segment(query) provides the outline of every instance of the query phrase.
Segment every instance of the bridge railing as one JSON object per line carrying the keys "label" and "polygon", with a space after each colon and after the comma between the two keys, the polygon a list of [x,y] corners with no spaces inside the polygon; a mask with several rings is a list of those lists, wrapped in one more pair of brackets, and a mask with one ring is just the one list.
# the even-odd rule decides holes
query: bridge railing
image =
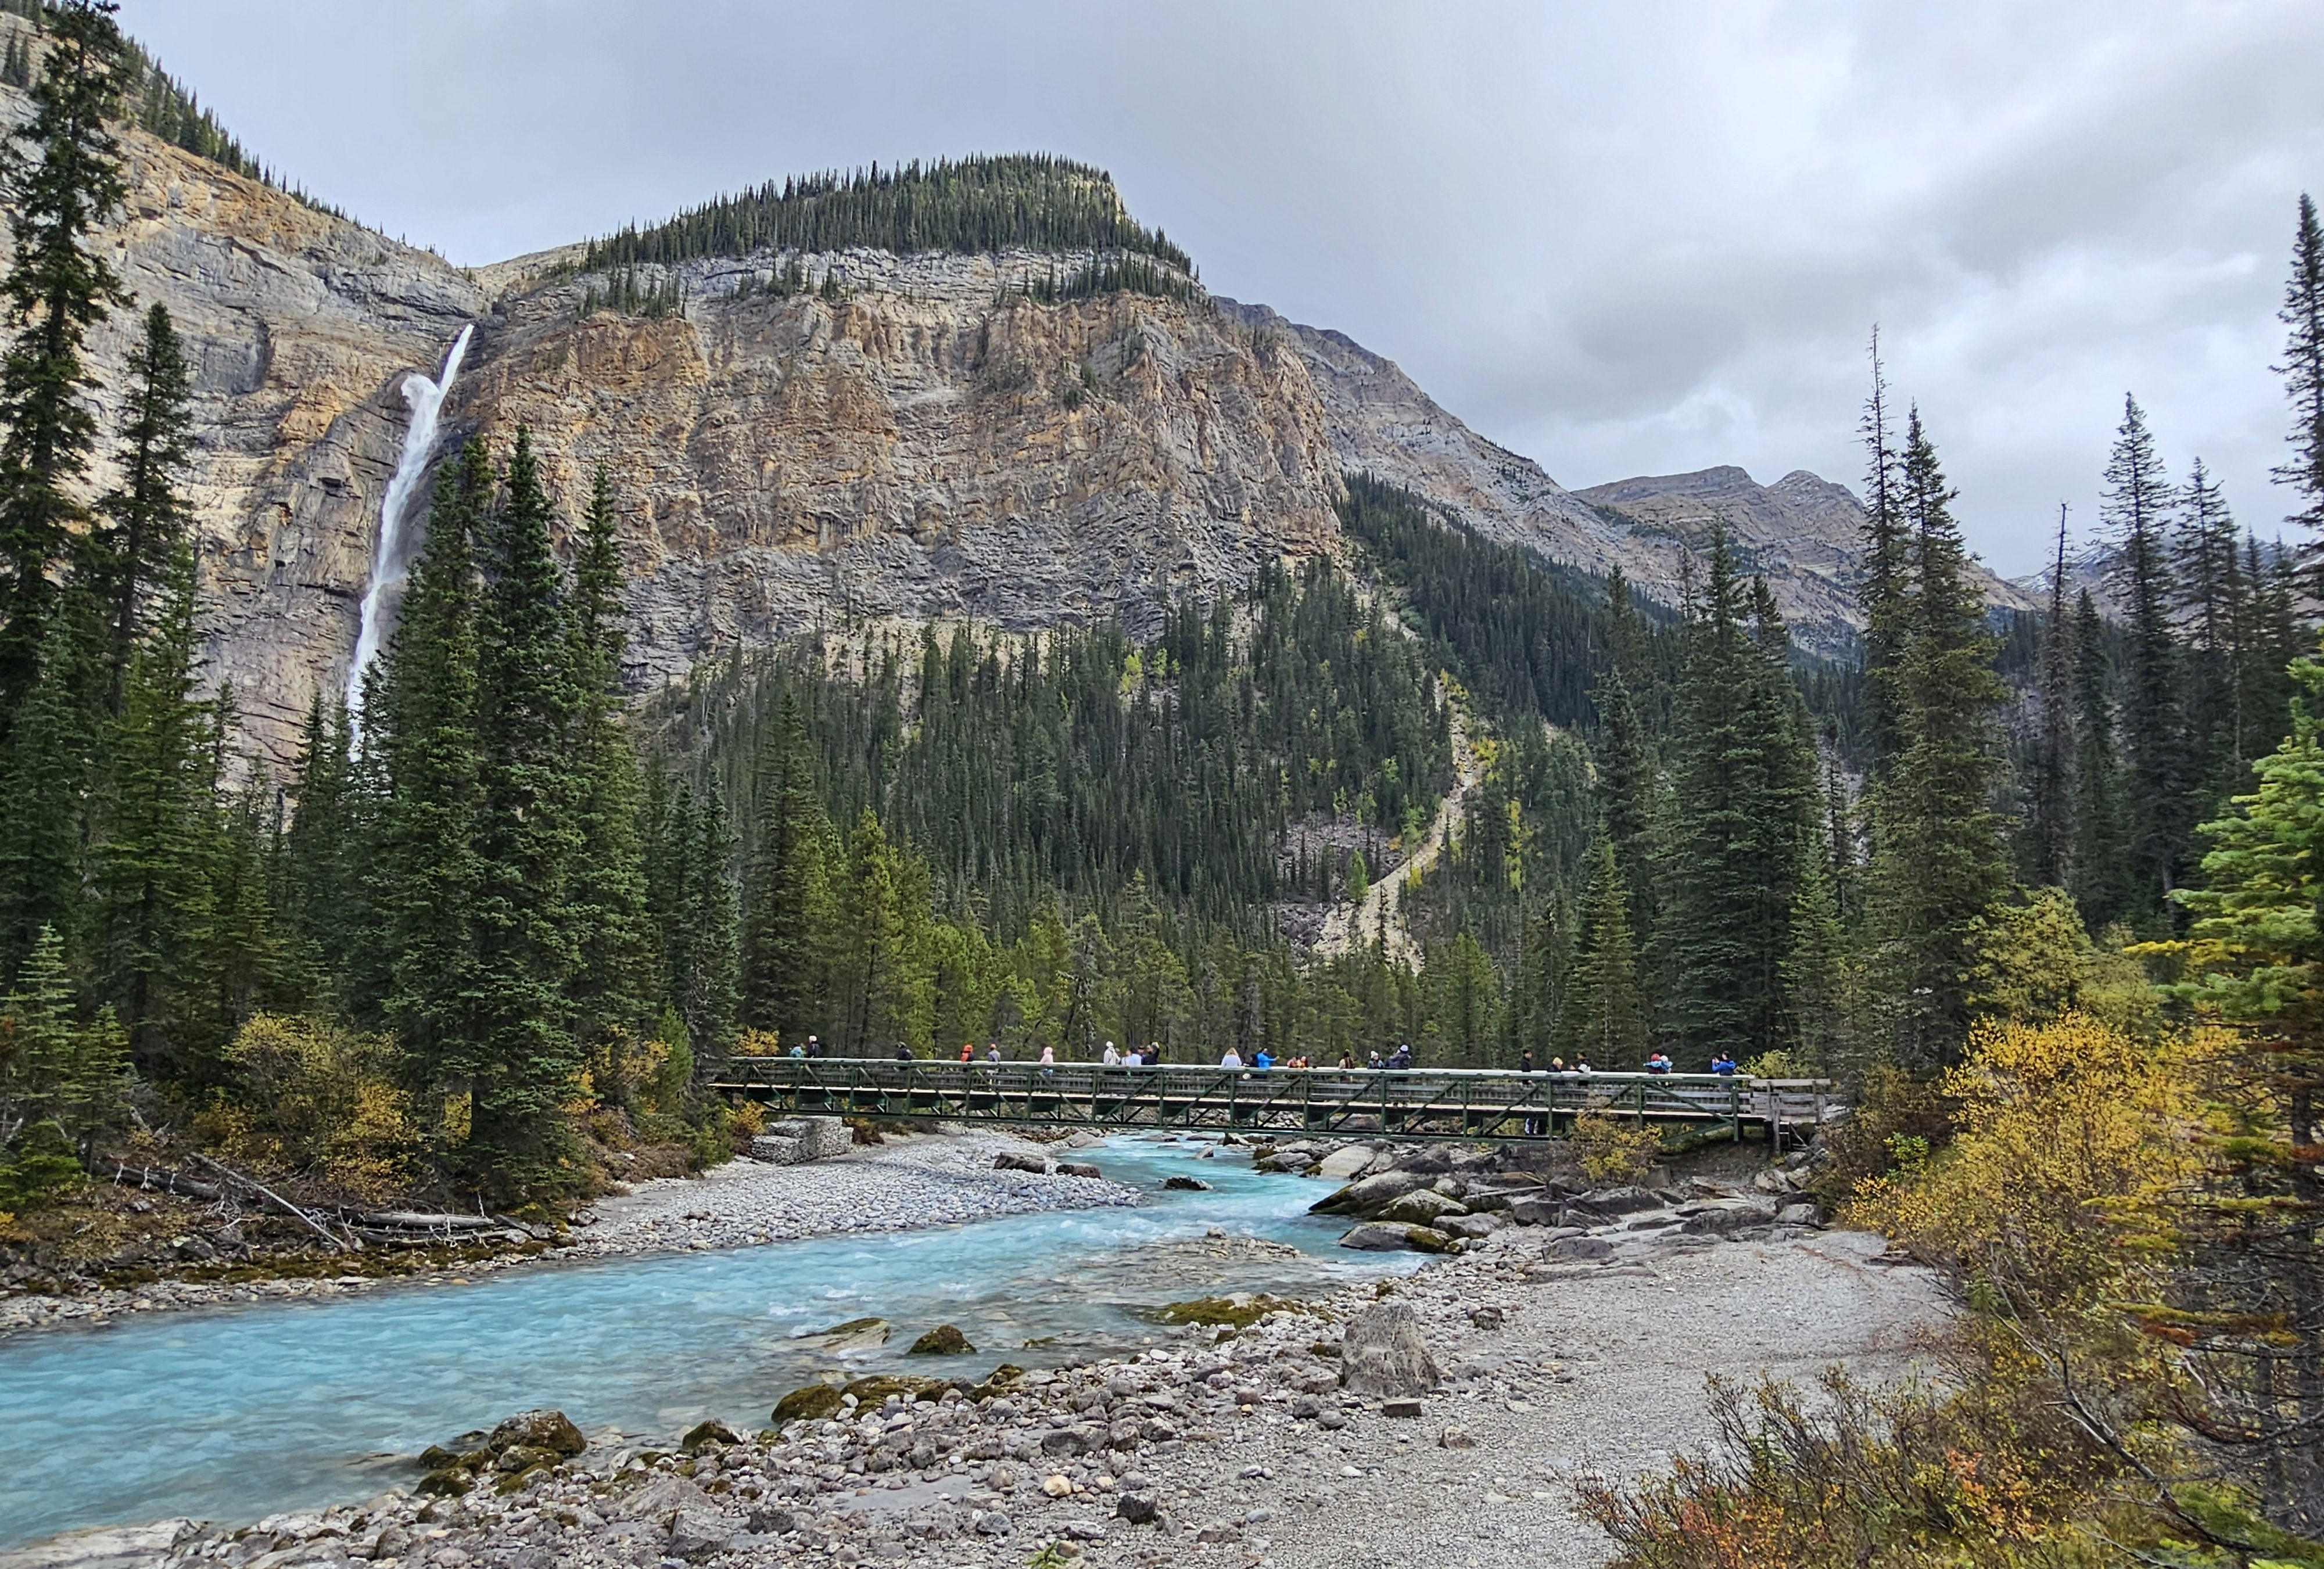
{"label": "bridge railing", "polygon": [[1644,1123],[1763,1123],[1772,1131],[1818,1126],[1836,1103],[1830,1082],[1706,1075],[1590,1074],[1445,1069],[1230,1068],[1178,1065],[1131,1067],[1094,1064],[775,1057],[731,1058],[713,1087],[799,1111],[899,1119],[1043,1122],[1105,1127],[1219,1128],[1433,1138],[1518,1139],[1555,1134],[1586,1111],[1628,1116]]}

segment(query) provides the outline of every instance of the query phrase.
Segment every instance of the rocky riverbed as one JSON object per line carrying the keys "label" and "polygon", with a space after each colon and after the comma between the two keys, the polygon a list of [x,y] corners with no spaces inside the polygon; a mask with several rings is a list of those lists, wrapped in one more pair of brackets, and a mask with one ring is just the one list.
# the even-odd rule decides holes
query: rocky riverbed
{"label": "rocky riverbed", "polygon": [[512,1232],[454,1257],[435,1258],[415,1274],[410,1259],[385,1252],[347,1256],[333,1272],[274,1278],[163,1278],[130,1288],[95,1287],[62,1294],[21,1291],[0,1294],[0,1334],[60,1324],[97,1324],[132,1315],[254,1302],[344,1296],[394,1282],[419,1284],[460,1282],[540,1260],[742,1246],[837,1233],[883,1232],[937,1226],[1037,1211],[1134,1204],[1136,1190],[1102,1178],[993,1168],[1000,1155],[1072,1158],[1068,1142],[1044,1145],[994,1131],[950,1131],[903,1137],[806,1165],[773,1165],[742,1158],[713,1168],[701,1178],[658,1178],[598,1202],[566,1234]]}
{"label": "rocky riverbed", "polygon": [[[1939,1297],[1923,1270],[1885,1261],[1879,1240],[1854,1232],[1695,1231],[1620,1219],[1576,1232],[1510,1225],[1406,1278],[1272,1310],[1239,1329],[1189,1324],[1155,1350],[1064,1371],[999,1370],[981,1380],[858,1381],[827,1415],[768,1426],[769,1412],[737,1410],[689,1434],[568,1433],[540,1419],[448,1441],[422,1491],[396,1491],[366,1503],[228,1528],[179,1522],[71,1537],[0,1558],[0,1567],[337,1569],[355,1560],[425,1569],[789,1565],[1020,1566],[1046,1546],[1093,1565],[1570,1565],[1602,1561],[1607,1547],[1572,1509],[1572,1481],[1585,1472],[1629,1475],[1705,1438],[1704,1375],[1807,1377],[1835,1361],[1874,1379],[1904,1371],[1918,1337],[1942,1323]],[[1344,1368],[1379,1364],[1379,1308],[1407,1308],[1427,1359],[1409,1396],[1343,1383]]]}

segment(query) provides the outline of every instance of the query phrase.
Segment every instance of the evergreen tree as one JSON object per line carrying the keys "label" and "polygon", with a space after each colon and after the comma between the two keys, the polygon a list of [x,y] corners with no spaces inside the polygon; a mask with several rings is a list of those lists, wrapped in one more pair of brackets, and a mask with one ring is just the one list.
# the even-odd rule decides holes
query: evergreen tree
{"label": "evergreen tree", "polygon": [[97,992],[115,1007],[139,1064],[151,1077],[199,1077],[190,1055],[221,1047],[199,964],[214,938],[213,866],[217,786],[211,707],[198,697],[194,568],[190,553],[181,542],[172,554],[156,621],[130,660],[101,802],[102,834],[93,858]]}
{"label": "evergreen tree", "polygon": [[1473,936],[1464,931],[1430,953],[1422,975],[1428,1000],[1429,1023],[1427,1034],[1443,1066],[1470,1069],[1493,1066],[1500,1002],[1499,975],[1489,955]]}
{"label": "evergreen tree", "polygon": [[2074,861],[2075,655],[2073,623],[2070,620],[2065,599],[2067,513],[2061,503],[2047,612],[2042,623],[2038,656],[2039,729],[2024,828],[2025,881],[2036,886],[2067,886],[2072,879]]}
{"label": "evergreen tree", "polygon": [[616,1057],[624,1041],[642,1038],[654,1017],[659,989],[653,933],[648,914],[641,822],[644,791],[635,749],[622,724],[620,710],[621,665],[626,641],[619,592],[622,577],[609,477],[602,467],[596,471],[574,577],[569,632],[572,687],[576,706],[573,748],[576,767],[574,819],[577,840],[565,909],[573,929],[576,965],[567,995],[574,1010],[574,1033],[582,1048],[605,1062],[611,1082],[621,1082],[625,1070]]}
{"label": "evergreen tree", "polygon": [[569,883],[582,845],[576,809],[580,780],[573,748],[577,706],[558,569],[550,550],[551,507],[540,485],[528,431],[520,428],[508,466],[503,501],[486,521],[480,553],[485,582],[476,616],[475,893],[469,914],[475,961],[467,992],[470,1031],[459,1041],[459,1075],[471,1084],[470,1140],[493,1178],[528,1191],[554,1182],[560,1103],[571,1095],[581,1062],[566,989],[579,962]]}
{"label": "evergreen tree", "polygon": [[1783,961],[1783,977],[1790,1009],[1792,1033],[1787,1044],[1797,1074],[1836,1074],[1850,1083],[1860,1083],[1867,1066],[1855,1049],[1858,1039],[1847,983],[1847,948],[1831,880],[1821,859],[1812,857],[1803,872],[1790,914],[1791,949]]}
{"label": "evergreen tree", "polygon": [[369,824],[355,765],[352,726],[344,705],[326,706],[320,686],[311,696],[290,786],[294,806],[283,833],[275,897],[300,990],[314,1001],[355,1014],[378,998],[349,984],[354,966],[372,955],[369,932],[371,880],[366,872]]}
{"label": "evergreen tree", "polygon": [[1902,747],[1895,668],[1901,658],[1909,606],[1909,542],[1897,454],[1876,328],[1871,342],[1872,387],[1859,427],[1867,451],[1866,513],[1863,533],[1863,577],[1857,596],[1866,622],[1864,704],[1873,775],[1885,775]]}
{"label": "evergreen tree", "polygon": [[2291,460],[2273,470],[2276,479],[2293,489],[2301,503],[2286,521],[2308,531],[2311,543],[2324,537],[2324,227],[2320,227],[2314,201],[2304,192],[2300,198],[2292,269],[2280,317],[2288,329],[2284,360],[2280,369],[2293,411]]}
{"label": "evergreen tree", "polygon": [[1556,1053],[1568,1060],[1585,1059],[1600,1071],[1633,1071],[1643,1063],[1646,1044],[1646,1016],[1637,973],[1635,948],[1628,925],[1628,897],[1609,841],[1600,839],[1590,857],[1591,874],[1580,912],[1580,931],[1575,942],[1555,1036]]}
{"label": "evergreen tree", "polygon": [[47,45],[29,119],[11,132],[14,143],[5,162],[14,256],[0,289],[12,338],[0,361],[0,732],[48,664],[42,655],[57,597],[57,572],[87,517],[77,493],[97,431],[81,353],[88,330],[127,298],[109,263],[89,240],[122,201],[124,189],[118,149],[109,126],[122,110],[124,44],[107,0],[65,0],[46,14]]}
{"label": "evergreen tree", "polygon": [[724,816],[715,797],[703,797],[680,814],[686,837],[678,847],[679,928],[686,942],[683,990],[674,991],[672,1001],[684,1020],[694,1048],[697,1074],[714,1068],[732,1048],[738,1004],[737,903],[732,871],[733,843]]}
{"label": "evergreen tree", "polygon": [[1655,930],[1653,864],[1655,769],[1644,724],[1635,702],[1625,667],[1635,669],[1643,638],[1624,578],[1618,567],[1608,581],[1615,654],[1594,693],[1600,725],[1597,751],[1597,794],[1606,834],[1631,891],[1631,921],[1634,938],[1643,949],[1653,946]]}
{"label": "evergreen tree", "polygon": [[62,940],[51,928],[40,931],[13,987],[0,1001],[0,1195],[77,1177],[80,1162],[67,1157],[46,1170],[34,1167],[40,1143],[27,1135],[45,1125],[55,1132],[53,1143],[87,1159],[97,1137],[118,1124],[125,1103],[127,1047],[108,1010],[87,1026],[75,1020],[71,985]]}
{"label": "evergreen tree", "polygon": [[2106,472],[2105,515],[2116,530],[2118,582],[2127,625],[2121,721],[2135,856],[2144,888],[2142,900],[2165,898],[2176,884],[2191,832],[2178,652],[2172,616],[2176,593],[2171,572],[2167,531],[2172,494],[2139,405],[2126,397],[2124,420]]}
{"label": "evergreen tree", "polygon": [[100,503],[101,526],[91,534],[94,585],[100,586],[111,606],[109,692],[113,710],[121,708],[123,679],[136,640],[140,599],[159,581],[185,535],[188,512],[179,489],[187,457],[189,384],[186,363],[168,309],[156,302],[145,315],[143,333],[130,354],[131,404],[120,457],[121,484]]}
{"label": "evergreen tree", "polygon": [[480,806],[477,722],[477,586],[475,551],[493,481],[483,443],[472,439],[437,485],[422,550],[413,568],[375,693],[364,705],[365,748],[377,753],[383,786],[378,859],[380,943],[391,964],[382,1011],[401,1038],[417,1080],[453,1102],[453,1132],[459,1132],[460,1104],[475,1091],[473,929],[481,872],[473,836]]}
{"label": "evergreen tree", "polygon": [[1872,788],[1874,841],[1868,923],[1876,947],[1874,978],[1882,988],[1894,1024],[1893,1052],[1900,1066],[1919,1070],[1956,1061],[1969,1025],[1963,982],[1969,926],[2007,885],[1998,817],[1990,802],[1998,762],[1993,728],[2005,691],[1993,668],[1993,644],[1985,629],[1981,597],[1966,577],[1967,558],[1949,507],[1954,497],[1915,409],[1910,415],[1899,485],[1904,515],[1911,532],[1911,593],[1895,673],[1898,750],[1890,772]]}
{"label": "evergreen tree", "polygon": [[2074,735],[2071,821],[2073,837],[2067,884],[2091,930],[2098,930],[2126,914],[2135,897],[2122,770],[2116,746],[2107,626],[2086,589],[2078,597],[2072,621]]}
{"label": "evergreen tree", "polygon": [[1674,742],[1672,836],[1663,843],[1662,944],[1669,989],[1660,1017],[1687,1056],[1706,1065],[1720,1050],[1743,1056],[1780,1048],[1789,1033],[1781,965],[1790,949],[1789,918],[1817,809],[1813,757],[1804,734],[1804,715],[1786,669],[1788,641],[1763,581],[1745,595],[1722,530],[1714,534],[1704,587],[1689,623],[1685,683]]}
{"label": "evergreen tree", "polygon": [[2175,609],[2186,631],[2186,750],[2190,766],[2189,784],[2200,809],[2241,789],[2248,759],[2243,751],[2245,727],[2238,642],[2251,621],[2236,526],[2219,488],[2198,457],[2183,493],[2172,545],[2172,573],[2180,594]]}
{"label": "evergreen tree", "polygon": [[[847,842],[843,885],[836,892],[826,960],[833,1008],[833,1035],[841,1051],[856,1057],[875,1055],[894,1038],[907,985],[906,911],[901,895],[903,866],[874,813],[862,810]],[[1102,953],[1077,954],[1075,996],[1060,1036],[1065,1043],[1084,1042],[1094,1028],[1093,1017],[1106,967]]]}
{"label": "evergreen tree", "polygon": [[774,1030],[786,1041],[801,1038],[809,1029],[824,991],[822,927],[826,895],[824,846],[830,830],[817,796],[804,721],[796,693],[785,691],[777,725],[761,740],[756,767],[757,834],[746,882],[742,985],[745,1020],[754,1028]]}
{"label": "evergreen tree", "polygon": [[29,952],[43,929],[57,934],[69,954],[76,951],[83,932],[82,879],[88,789],[94,758],[97,722],[86,700],[88,672],[97,634],[85,595],[72,595],[51,619],[39,654],[39,671],[0,752],[0,974],[11,971]]}

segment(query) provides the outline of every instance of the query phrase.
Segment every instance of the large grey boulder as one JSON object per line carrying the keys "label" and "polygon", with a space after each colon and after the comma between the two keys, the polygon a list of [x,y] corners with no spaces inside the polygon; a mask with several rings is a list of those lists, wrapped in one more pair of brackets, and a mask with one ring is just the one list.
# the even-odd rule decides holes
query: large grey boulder
{"label": "large grey boulder", "polygon": [[1773,1202],[1762,1200],[1738,1200],[1704,1204],[1683,1221],[1681,1229],[1686,1233],[1697,1235],[1724,1235],[1750,1227],[1774,1223],[1778,1212]]}
{"label": "large grey boulder", "polygon": [[797,1141],[798,1161],[809,1161],[830,1158],[845,1152],[853,1147],[853,1133],[841,1118],[800,1116],[783,1119],[769,1126],[768,1133]]}
{"label": "large grey boulder", "polygon": [[1402,1304],[1388,1303],[1370,1307],[1352,1320],[1343,1332],[1341,1360],[1342,1386],[1352,1393],[1366,1398],[1395,1398],[1416,1397],[1434,1389],[1440,1376],[1412,1311]]}
{"label": "large grey boulder", "polygon": [[1432,1227],[1443,1218],[1468,1214],[1467,1207],[1457,1199],[1433,1189],[1421,1189],[1400,1195],[1379,1211],[1377,1219]]}
{"label": "large grey boulder", "polygon": [[1348,1214],[1371,1216],[1405,1194],[1428,1187],[1434,1177],[1397,1169],[1359,1179],[1311,1206],[1311,1214]]}
{"label": "large grey boulder", "polygon": [[561,1410],[536,1409],[522,1412],[503,1420],[493,1429],[484,1445],[496,1454],[514,1447],[533,1448],[561,1456],[579,1455],[587,1448],[586,1439]]}
{"label": "large grey boulder", "polygon": [[1643,1186],[1630,1186],[1586,1194],[1571,1200],[1571,1205],[1601,1216],[1613,1216],[1663,1207],[1664,1200]]}

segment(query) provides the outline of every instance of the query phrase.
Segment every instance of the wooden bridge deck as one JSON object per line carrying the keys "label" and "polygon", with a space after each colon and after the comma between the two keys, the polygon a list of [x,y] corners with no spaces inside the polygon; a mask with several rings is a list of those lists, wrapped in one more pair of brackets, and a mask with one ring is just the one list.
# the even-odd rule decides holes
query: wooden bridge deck
{"label": "wooden bridge deck", "polygon": [[735,1057],[721,1070],[712,1087],[788,1111],[882,1119],[1048,1124],[1100,1129],[1195,1129],[1413,1140],[1518,1140],[1556,1136],[1582,1112],[1607,1112],[1647,1125],[1765,1127],[1773,1140],[1809,1137],[1838,1103],[1831,1082],[1696,1075],[1588,1075],[1462,1070],[1225,1069],[1205,1066],[1106,1067],[1090,1064],[971,1063],[871,1058]]}

